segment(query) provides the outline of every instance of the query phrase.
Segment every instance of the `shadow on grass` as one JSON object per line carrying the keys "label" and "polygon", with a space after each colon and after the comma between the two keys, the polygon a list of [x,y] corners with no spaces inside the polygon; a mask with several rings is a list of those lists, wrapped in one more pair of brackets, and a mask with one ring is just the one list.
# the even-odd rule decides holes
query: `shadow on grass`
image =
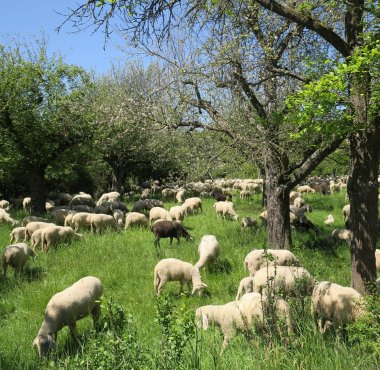
{"label": "shadow on grass", "polygon": [[337,250],[341,245],[346,243],[336,241],[330,238],[329,235],[318,235],[313,233],[301,232],[297,232],[297,238],[300,245],[303,248],[311,250],[321,250],[325,252],[330,255],[337,257]]}
{"label": "shadow on grass", "polygon": [[220,257],[222,258],[218,258],[215,262],[208,266],[207,267],[207,271],[211,274],[223,274],[221,273],[227,274],[231,274],[233,269],[232,268],[232,264],[229,259],[225,257]]}
{"label": "shadow on grass", "polygon": [[41,267],[36,267],[28,268],[30,267],[26,268],[25,268],[21,276],[22,279],[27,281],[30,282],[39,280],[43,279],[46,275],[46,271]]}

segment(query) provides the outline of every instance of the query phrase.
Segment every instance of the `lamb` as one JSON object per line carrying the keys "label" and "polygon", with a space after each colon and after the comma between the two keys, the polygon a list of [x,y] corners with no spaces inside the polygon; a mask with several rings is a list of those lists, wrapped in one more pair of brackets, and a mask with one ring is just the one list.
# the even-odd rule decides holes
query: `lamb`
{"label": "lamb", "polygon": [[47,219],[42,217],[34,216],[28,216],[24,218],[22,222],[22,225],[25,226],[31,222],[43,222],[47,223],[50,221]]}
{"label": "lamb", "polygon": [[54,201],[50,200],[47,200],[45,203],[45,208],[47,212],[53,211],[52,210],[55,206],[55,205]]}
{"label": "lamb", "polygon": [[14,268],[15,270],[14,272],[15,276],[19,273],[23,271],[25,265],[28,261],[30,257],[35,257],[35,253],[24,243],[13,244],[8,246],[3,250],[2,259],[2,274],[5,279],[8,265]]}
{"label": "lamb", "polygon": [[151,229],[154,234],[156,238],[154,244],[156,248],[161,246],[159,242],[161,238],[170,238],[170,245],[172,245],[173,238],[176,238],[178,243],[180,242],[180,237],[185,237],[186,240],[193,240],[192,236],[188,233],[184,226],[177,222],[173,221],[161,221],[154,224]]}
{"label": "lamb", "polygon": [[252,193],[248,190],[242,190],[239,195],[240,199],[251,199],[252,197]]}
{"label": "lamb", "polygon": [[30,240],[33,233],[37,230],[41,228],[44,228],[48,226],[54,226],[56,225],[52,223],[40,222],[33,221],[33,222],[28,223],[25,228],[25,239],[23,240],[27,241]]}
{"label": "lamb", "polygon": [[300,208],[305,205],[305,201],[303,197],[296,197],[293,202],[294,207]]}
{"label": "lamb", "polygon": [[323,222],[327,225],[330,225],[334,223],[334,221],[335,221],[333,216],[330,214],[326,217],[328,218]]}
{"label": "lamb", "polygon": [[11,217],[4,209],[0,209],[0,223],[3,222],[11,223],[12,226],[15,226],[19,224],[19,222]]}
{"label": "lamb", "polygon": [[253,291],[256,292],[268,291],[276,294],[280,292],[286,296],[288,295],[292,296],[297,295],[305,296],[310,294],[314,285],[314,280],[308,271],[302,267],[284,266],[270,266],[259,269],[254,276],[253,283]]}
{"label": "lamb", "polygon": [[350,205],[348,204],[349,205],[345,205],[342,210],[342,214],[344,219],[345,225],[345,226],[348,230],[350,227]]}
{"label": "lamb", "polygon": [[180,206],[175,206],[170,208],[169,213],[171,217],[172,220],[175,221],[181,222],[183,221],[186,214],[186,207]]}
{"label": "lamb", "polygon": [[343,240],[349,243],[352,240],[353,236],[352,232],[350,230],[344,229],[336,229],[332,231],[331,236],[332,239],[341,240]]}
{"label": "lamb", "polygon": [[169,212],[166,210],[160,207],[153,207],[149,212],[149,220],[151,224],[152,224],[154,220],[159,219],[167,220],[171,221],[172,219],[172,218]]}
{"label": "lamb", "polygon": [[315,189],[314,189],[307,185],[302,185],[304,186],[300,186],[297,188],[297,192],[302,193],[300,194],[305,193],[315,193]]}
{"label": "lamb", "polygon": [[75,211],[72,213],[70,213],[65,217],[64,226],[71,226],[72,228],[73,224],[73,218],[76,213]]}
{"label": "lamb", "polygon": [[55,343],[58,331],[64,327],[68,326],[72,334],[76,335],[76,321],[91,314],[94,326],[96,328],[100,314],[100,302],[103,292],[103,287],[101,282],[97,277],[88,276],[81,279],[69,287],[53,296],[48,303],[45,312],[44,319],[38,333],[37,337],[34,339],[33,346],[37,347],[40,357],[44,357],[50,350],[55,348]]}
{"label": "lamb", "polygon": [[198,262],[194,265],[200,269],[206,265],[211,263],[215,261],[219,255],[220,251],[220,247],[218,242],[215,236],[213,235],[204,235],[201,240],[198,248],[199,258]]}
{"label": "lamb", "polygon": [[[219,327],[223,334],[224,338],[221,350],[221,355],[232,338],[239,332],[247,332],[254,326],[258,329],[265,329],[267,325],[267,320],[265,320],[265,315],[269,308],[270,303],[267,297],[259,294],[251,295],[247,299],[243,299],[239,301],[235,301],[222,305],[210,305],[199,307],[195,314],[197,327],[207,330],[211,323]],[[288,333],[291,333],[293,326],[289,305],[282,299],[277,298],[275,301],[275,311],[278,317],[284,320],[287,325]]]}
{"label": "lamb", "polygon": [[100,233],[106,229],[108,228],[108,229],[112,228],[116,230],[116,231],[120,231],[117,223],[113,216],[109,215],[99,214],[93,214],[91,218],[90,219],[91,232],[97,233],[95,232],[97,231]]}
{"label": "lamb", "polygon": [[225,220],[226,216],[227,216],[234,220],[238,220],[239,216],[235,211],[233,208],[233,204],[231,202],[227,202],[221,201],[220,202],[216,202],[213,206],[215,209],[217,216],[222,216]]}
{"label": "lamb", "polygon": [[43,228],[35,230],[31,236],[32,250],[35,251],[35,249],[39,244],[40,246],[42,251],[43,242],[42,241],[42,231],[45,229]]}
{"label": "lamb", "polygon": [[184,199],[186,191],[183,189],[179,189],[176,193],[175,197],[177,202],[179,203],[183,203],[184,201]]}
{"label": "lamb", "polygon": [[244,264],[245,271],[249,271],[250,276],[254,276],[257,271],[264,267],[277,265],[278,266],[300,266],[300,262],[296,256],[291,252],[287,250],[263,249],[253,250],[245,257]]}
{"label": "lamb", "polygon": [[41,249],[46,252],[50,246],[61,243],[71,243],[74,238],[81,238],[83,235],[75,233],[71,227],[59,226],[53,225],[55,226],[50,226],[43,228],[41,237],[42,243]]}
{"label": "lamb", "polygon": [[[92,213],[80,212],[73,215],[71,221],[71,226],[73,226],[76,232],[79,228],[91,228],[91,218],[94,214]],[[65,220],[65,226],[67,226],[66,224],[67,218],[71,215],[68,215]]]}
{"label": "lamb", "polygon": [[323,281],[314,287],[311,299],[311,312],[315,322],[316,326],[320,331],[323,334],[332,327],[336,328],[340,327],[344,327],[348,324],[353,322],[363,315],[365,311],[361,294],[351,287],[344,287],[340,285],[326,281]]}
{"label": "lamb", "polygon": [[24,211],[28,212],[29,214],[30,212],[31,202],[31,198],[29,197],[25,197],[23,200],[23,207]]}
{"label": "lamb", "polygon": [[113,213],[113,217],[115,220],[118,226],[120,226],[124,225],[125,218],[124,213],[124,212],[118,209],[116,209]]}
{"label": "lamb", "polygon": [[260,294],[258,293],[252,293],[253,291],[253,277],[251,276],[243,278],[240,282],[236,297],[236,300],[239,300],[241,296],[245,293],[245,294],[249,293],[256,294]]}
{"label": "lamb", "polygon": [[102,195],[97,202],[96,205],[100,205],[105,201],[109,201],[113,202],[115,201],[119,201],[121,196],[120,193],[116,192],[110,192]]}
{"label": "lamb", "polygon": [[196,293],[200,294],[207,285],[202,282],[200,273],[198,267],[192,265],[192,264],[173,258],[169,258],[160,260],[155,267],[154,272],[154,288],[158,297],[160,295],[162,290],[168,281],[180,281],[180,293],[182,292],[183,286],[186,282],[190,290],[190,281],[193,286],[192,290],[192,294]]}
{"label": "lamb", "polygon": [[125,229],[127,229],[132,226],[137,225],[135,226],[147,227],[149,223],[149,221],[147,217],[143,214],[136,212],[129,212],[131,213],[127,213],[125,219]]}
{"label": "lamb", "polygon": [[0,208],[2,209],[6,209],[4,210],[9,211],[10,207],[10,205],[9,201],[5,200],[0,200]]}
{"label": "lamb", "polygon": [[244,217],[241,222],[241,228],[249,228],[254,229],[258,227],[258,225],[257,220],[253,217]]}
{"label": "lamb", "polygon": [[15,227],[11,232],[9,236],[10,236],[10,243],[16,243],[20,241],[20,240],[24,240],[25,236],[25,227]]}

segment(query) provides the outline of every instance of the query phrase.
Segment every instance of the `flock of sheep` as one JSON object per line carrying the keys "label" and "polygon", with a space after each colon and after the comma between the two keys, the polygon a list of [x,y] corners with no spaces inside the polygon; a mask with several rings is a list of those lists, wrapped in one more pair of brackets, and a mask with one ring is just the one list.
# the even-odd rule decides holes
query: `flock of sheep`
{"label": "flock of sheep", "polygon": [[[63,193],[55,195],[55,200],[46,204],[51,220],[30,216],[24,218],[22,226],[14,228],[10,234],[12,244],[3,249],[2,264],[2,273],[5,278],[8,265],[15,269],[15,274],[22,271],[29,258],[36,256],[35,249],[39,246],[44,253],[54,244],[67,243],[84,236],[78,233],[79,229],[87,229],[100,233],[107,229],[115,229],[118,233],[123,226],[126,231],[133,226],[144,228],[150,225],[155,238],[158,257],[161,238],[179,239],[183,237],[190,240],[191,236],[182,223],[187,215],[202,212],[202,196],[212,196],[218,200],[213,206],[217,216],[237,221],[239,217],[231,200],[232,189],[239,189],[241,199],[250,198],[254,192],[261,192],[261,180],[217,180],[217,184],[211,182],[192,184],[180,189],[162,189],[162,199],[176,199],[179,205],[166,210],[162,201],[148,198],[158,188],[157,184],[141,190],[140,198],[129,213],[118,192],[103,194],[96,203],[89,194],[81,193],[73,197]],[[266,330],[267,325],[266,314],[271,311],[276,319],[284,324],[288,333],[293,331],[293,318],[286,297],[311,295],[312,314],[319,330],[323,333],[331,327],[337,328],[355,320],[366,311],[362,296],[352,288],[342,286],[326,281],[316,282],[294,254],[286,250],[252,250],[244,259],[244,268],[248,275],[242,279],[237,290],[236,300],[222,305],[210,305],[199,307],[195,313],[197,326],[206,330],[212,324],[220,328],[224,337],[222,352],[238,331],[248,331],[253,327]],[[50,349],[54,349],[57,333],[62,327],[68,326],[75,335],[77,320],[91,314],[96,327],[100,312],[100,299],[103,293],[103,286],[98,278],[89,276],[81,279],[63,291],[54,295],[47,304],[44,320],[33,344],[38,350],[41,357],[46,355]],[[165,285],[171,281],[179,281],[181,290],[186,283],[192,294],[200,294],[207,286],[202,280],[200,269],[215,262],[220,253],[220,245],[215,235],[203,235],[198,248],[199,260],[194,264],[174,258],[161,259],[154,268],[154,287],[156,294],[160,295]],[[290,219],[292,225],[313,225],[304,214],[312,209],[305,202],[302,194],[317,191],[308,185],[302,185],[291,193]],[[342,210],[347,229],[335,229],[329,238],[349,240],[349,205]],[[2,200],[0,204],[0,220],[17,226],[18,222],[9,215],[10,202]],[[241,220],[241,228],[259,228],[256,218],[246,217]],[[345,187],[345,183],[341,181],[321,189],[335,191]],[[376,266],[380,271],[380,250],[376,250]],[[184,198],[189,191],[195,191],[200,197]],[[265,227],[267,214],[264,210],[259,216]],[[26,210],[31,199],[25,198],[22,204]],[[324,222],[330,224],[335,221],[330,214]],[[28,247],[27,242],[31,242],[32,249]],[[279,297],[280,292],[284,298]]]}

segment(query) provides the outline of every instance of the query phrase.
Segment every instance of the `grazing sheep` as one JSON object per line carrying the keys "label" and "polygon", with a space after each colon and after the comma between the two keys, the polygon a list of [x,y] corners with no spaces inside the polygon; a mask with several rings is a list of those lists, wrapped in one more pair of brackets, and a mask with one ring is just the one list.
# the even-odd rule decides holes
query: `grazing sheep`
{"label": "grazing sheep", "polygon": [[[221,355],[232,338],[239,332],[247,333],[253,327],[260,330],[267,329],[267,321],[265,317],[270,308],[270,300],[265,296],[258,294],[250,294],[249,298],[238,301],[234,301],[223,305],[210,305],[199,307],[195,314],[197,327],[207,330],[211,323],[220,328],[224,338],[221,350]],[[291,333],[293,326],[291,314],[289,306],[283,299],[277,298],[273,298],[276,316],[286,323],[289,335]]]}
{"label": "grazing sheep", "polygon": [[200,273],[198,267],[192,265],[192,264],[173,258],[167,258],[159,261],[155,267],[154,272],[154,288],[158,297],[160,295],[162,290],[168,281],[180,281],[180,293],[182,292],[183,286],[186,282],[190,290],[190,282],[193,284],[192,293],[193,294],[198,292],[200,294],[207,285],[202,282]]}
{"label": "grazing sheep", "polygon": [[35,230],[31,236],[32,250],[35,251],[35,249],[39,244],[40,246],[42,251],[43,247],[42,249],[43,244],[42,239],[42,231],[45,229],[43,228]]}
{"label": "grazing sheep", "polygon": [[100,313],[100,302],[103,292],[103,287],[99,279],[90,275],[81,279],[69,287],[53,296],[49,301],[46,308],[43,322],[40,328],[37,336],[34,340],[33,345],[37,347],[40,357],[44,357],[50,350],[55,348],[55,343],[58,331],[64,327],[68,326],[72,334],[76,335],[76,321],[91,314],[95,328],[96,328]]}
{"label": "grazing sheep", "polygon": [[306,212],[312,212],[312,208],[308,205],[306,204],[301,207],[297,207],[291,204],[289,208],[291,213],[293,213],[300,222],[301,223],[306,222],[307,219],[305,215]]}
{"label": "grazing sheep", "polygon": [[175,190],[173,189],[168,188],[164,188],[161,193],[162,194],[162,198],[165,199],[174,198],[175,196]]}
{"label": "grazing sheep", "polygon": [[73,218],[76,213],[77,212],[73,211],[74,212],[69,214],[65,217],[64,226],[68,226],[73,227]]}
{"label": "grazing sheep", "polygon": [[171,217],[172,220],[175,221],[181,222],[183,221],[186,214],[186,207],[180,206],[175,206],[170,208],[169,213]]}
{"label": "grazing sheep", "polygon": [[202,213],[202,202],[201,198],[197,197],[193,197],[191,198],[187,198],[184,203],[183,206],[186,207],[187,211],[187,213],[191,213],[192,215],[196,210],[198,213],[199,209]]}
{"label": "grazing sheep", "polygon": [[13,244],[8,246],[3,250],[2,259],[2,274],[5,279],[8,265],[15,269],[14,274],[17,275],[17,273],[22,272],[23,269],[30,257],[35,257],[35,253],[24,243]]}
{"label": "grazing sheep", "polygon": [[149,198],[149,197],[151,194],[151,189],[146,188],[146,189],[143,190],[140,196],[140,199],[145,199]]}
{"label": "grazing sheep", "polygon": [[110,192],[102,195],[97,202],[96,205],[100,205],[103,203],[101,202],[108,201],[115,202],[119,201],[121,196],[120,193],[116,192]]}
{"label": "grazing sheep", "polygon": [[241,228],[247,228],[256,229],[258,226],[257,220],[255,218],[251,217],[244,217],[241,222]]}
{"label": "grazing sheep", "polygon": [[10,207],[10,205],[9,201],[5,200],[0,200],[0,208],[2,209],[6,209],[4,210],[8,211]]}
{"label": "grazing sheep", "polygon": [[23,240],[27,241],[30,240],[32,235],[36,230],[50,226],[54,226],[56,225],[52,223],[40,222],[33,221],[33,222],[28,223],[25,228],[25,239]]}
{"label": "grazing sheep", "polygon": [[119,232],[119,228],[117,223],[113,216],[109,215],[101,214],[93,214],[91,218],[90,217],[90,222],[91,232],[97,233],[96,232],[102,233],[105,229],[114,229]]}
{"label": "grazing sheep", "polygon": [[25,227],[15,227],[11,232],[9,236],[10,236],[10,243],[16,243],[20,241],[25,239]]}
{"label": "grazing sheep", "polygon": [[[252,293],[253,291],[253,277],[251,276],[243,278],[241,281],[240,280],[238,291],[237,290],[236,300],[239,300],[240,298],[243,294]],[[256,292],[252,294],[261,294]]]}
{"label": "grazing sheep", "polygon": [[15,226],[19,224],[19,222],[11,217],[4,209],[0,209],[0,223],[2,222],[6,222],[12,224],[10,225]]}
{"label": "grazing sheep", "polygon": [[74,238],[79,238],[83,235],[75,233],[71,227],[60,226],[52,225],[54,226],[49,226],[42,229],[42,234],[41,236],[42,244],[41,248],[43,251],[47,251],[51,245],[62,243],[71,243]]}
{"label": "grazing sheep", "polygon": [[307,185],[302,185],[304,186],[300,186],[297,188],[297,192],[302,193],[300,194],[305,193],[315,193],[316,190]]}
{"label": "grazing sheep", "polygon": [[107,214],[111,214],[117,209],[118,209],[124,212],[128,212],[128,209],[124,203],[119,201],[104,201],[99,205],[102,207],[108,208],[107,209]]}
{"label": "grazing sheep", "polygon": [[344,229],[334,229],[331,234],[331,238],[337,240],[343,240],[349,243],[352,240],[353,236],[352,232],[350,230]]}
{"label": "grazing sheep", "polygon": [[241,190],[239,195],[240,199],[251,199],[252,197],[252,193],[248,190]]}
{"label": "grazing sheep", "polygon": [[132,226],[135,226],[148,227],[149,223],[149,221],[147,217],[143,214],[136,212],[129,212],[131,213],[127,213],[125,219],[125,229],[127,229]]}
{"label": "grazing sheep", "polygon": [[350,205],[348,204],[343,207],[342,212],[343,217],[345,224],[345,226],[348,230],[350,227]]}
{"label": "grazing sheep", "polygon": [[207,264],[209,264],[215,261],[219,255],[220,251],[220,247],[218,242],[215,236],[213,235],[204,235],[201,240],[198,248],[199,258],[198,262],[194,265],[200,269]]}
{"label": "grazing sheep", "polygon": [[76,213],[75,211],[66,208],[64,209],[54,209],[51,213],[52,220],[57,224],[60,225],[64,225],[65,221],[67,215],[72,214],[72,215]]}
{"label": "grazing sheep", "polygon": [[65,220],[65,226],[67,226],[70,222],[72,226],[75,230],[76,231],[80,228],[87,228],[87,229],[91,228],[91,218],[94,214],[92,213],[80,212],[73,215],[70,221],[70,215],[67,216]]}
{"label": "grazing sheep", "polygon": [[305,205],[305,201],[303,197],[296,197],[293,202],[293,206],[299,208],[300,208]]}
{"label": "grazing sheep", "polygon": [[111,212],[109,208],[102,205],[100,206],[96,206],[95,209],[95,213],[98,214],[110,214]]}
{"label": "grazing sheep", "polygon": [[25,197],[23,200],[23,207],[24,211],[28,212],[29,214],[30,212],[31,202],[31,198],[29,197]]}
{"label": "grazing sheep", "polygon": [[154,224],[151,229],[154,234],[156,238],[154,244],[156,248],[160,246],[160,238],[170,238],[170,245],[172,245],[173,238],[176,238],[178,243],[180,242],[180,237],[185,237],[186,240],[193,240],[192,236],[188,233],[184,226],[177,222],[173,221],[169,221],[165,220],[166,221],[161,221]]}
{"label": "grazing sheep", "polygon": [[47,212],[51,212],[52,210],[55,206],[55,205],[54,201],[48,200],[45,203],[45,208]]}
{"label": "grazing sheep", "polygon": [[337,284],[326,281],[323,281],[314,287],[311,298],[311,312],[317,327],[323,335],[331,327],[337,328],[343,327],[357,319],[365,312],[361,294],[351,287],[344,287]]}
{"label": "grazing sheep", "polygon": [[266,249],[261,249],[257,250],[253,250],[245,257],[244,264],[245,271],[249,271],[250,276],[254,276],[257,271],[264,267],[277,265],[278,266],[300,266],[300,262],[296,256],[291,252],[287,250]]}
{"label": "grazing sheep", "polygon": [[72,198],[68,204],[70,207],[71,209],[73,206],[82,205],[86,205],[90,207],[94,208],[96,205],[91,195],[89,194],[81,193],[77,195],[76,195]]}
{"label": "grazing sheep", "polygon": [[215,209],[217,217],[221,216],[225,219],[227,216],[233,220],[238,220],[239,216],[235,211],[233,208],[233,204],[230,202],[219,201],[221,202],[215,202],[213,206]]}
{"label": "grazing sheep", "polygon": [[330,214],[326,217],[328,218],[323,222],[327,225],[330,225],[334,223],[334,221],[335,221],[333,216]]}
{"label": "grazing sheep", "polygon": [[42,217],[34,216],[28,216],[24,218],[22,222],[22,225],[25,226],[31,222],[43,222],[47,223],[50,221],[47,219]]}
{"label": "grazing sheep", "polygon": [[113,212],[113,216],[118,226],[119,225],[120,227],[124,224],[125,220],[124,212],[118,209],[117,209]]}
{"label": "grazing sheep", "polygon": [[144,211],[148,211],[152,208],[155,207],[159,207],[164,208],[164,204],[163,202],[156,199],[141,199],[134,203],[132,210],[132,212],[137,212],[141,213]]}
{"label": "grazing sheep", "polygon": [[171,221],[172,219],[171,215],[170,215],[169,211],[166,210],[160,207],[153,207],[149,212],[149,220],[151,224],[152,224],[154,220],[160,219],[167,220]]}
{"label": "grazing sheep", "polygon": [[299,294],[302,296],[310,295],[314,284],[314,280],[308,271],[302,267],[284,266],[270,266],[259,269],[254,276],[253,283],[253,291],[256,292],[268,291],[277,294],[281,292],[285,295],[294,295]]}
{"label": "grazing sheep", "polygon": [[91,213],[95,213],[95,208],[87,205],[74,205],[70,207],[72,208],[71,209],[76,212],[82,212]]}
{"label": "grazing sheep", "polygon": [[380,271],[380,249],[376,249],[375,252],[376,268],[377,271]]}

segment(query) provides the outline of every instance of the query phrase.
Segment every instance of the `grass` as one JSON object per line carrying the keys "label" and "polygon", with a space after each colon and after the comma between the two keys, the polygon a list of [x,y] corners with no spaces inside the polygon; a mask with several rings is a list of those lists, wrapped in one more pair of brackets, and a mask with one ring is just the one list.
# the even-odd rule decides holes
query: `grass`
{"label": "grass", "polygon": [[[40,362],[32,343],[40,327],[46,305],[51,296],[86,275],[92,275],[100,278],[104,286],[105,295],[126,308],[135,323],[138,341],[153,354],[160,351],[160,327],[154,319],[156,314],[156,300],[153,287],[153,269],[158,261],[153,244],[154,237],[150,230],[133,229],[119,233],[109,232],[102,235],[93,235],[85,231],[83,240],[51,249],[30,262],[23,276],[15,278],[10,267],[6,281],[0,279],[0,369],[33,369],[49,366],[49,362]],[[198,333],[200,340],[196,342],[198,347],[198,364],[184,361],[183,368],[225,369],[377,369],[380,363],[378,358],[360,351],[360,347],[349,345],[339,336],[316,334],[307,304],[307,312],[296,312],[297,331],[287,344],[279,339],[270,339],[257,335],[248,341],[240,334],[235,338],[223,356],[219,356],[222,337],[216,329]],[[178,296],[179,283],[168,283],[162,292],[191,310],[206,304],[221,304],[234,300],[240,279],[244,276],[243,263],[245,255],[253,249],[263,248],[266,241],[265,230],[261,228],[256,232],[241,230],[238,222],[216,219],[212,205],[213,199],[204,199],[203,213],[186,218],[184,224],[195,238],[194,242],[181,241],[178,246],[174,240],[172,248],[167,239],[161,240],[161,258],[172,257],[195,263],[197,259],[197,247],[201,237],[206,234],[215,234],[221,246],[220,262],[214,271],[202,271],[202,279],[209,287],[206,296]],[[307,202],[313,206],[313,212],[307,217],[322,230],[318,236],[312,232],[293,232],[294,253],[298,256],[302,264],[318,280],[329,280],[345,286],[350,285],[350,259],[348,246],[342,243],[327,246],[322,237],[343,224],[341,210],[344,204],[344,193],[325,196],[312,194],[307,196]],[[74,356],[76,351],[67,329],[63,328],[59,333],[57,343],[57,357],[64,369],[67,354]],[[257,194],[252,201],[236,199],[235,206],[240,216],[258,216],[261,209],[260,198]],[[8,246],[10,226],[0,224],[0,240],[3,247]],[[92,326],[91,319],[87,318],[78,322],[79,333],[89,334]],[[323,222],[330,212],[336,220],[333,226],[326,226]],[[85,344],[87,340],[85,334],[79,343]],[[17,212],[16,217],[22,218],[22,214]]]}

